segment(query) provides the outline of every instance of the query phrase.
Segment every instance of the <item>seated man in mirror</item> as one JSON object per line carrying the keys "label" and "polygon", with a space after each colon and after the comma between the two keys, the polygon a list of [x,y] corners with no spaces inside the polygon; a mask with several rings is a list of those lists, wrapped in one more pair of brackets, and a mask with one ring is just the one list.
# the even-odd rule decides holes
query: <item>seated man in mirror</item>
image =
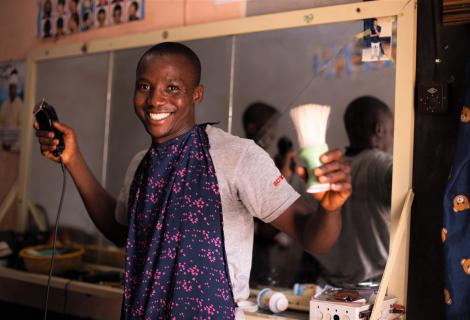
{"label": "seated man in mirror", "polygon": [[350,145],[346,151],[346,160],[350,162],[352,183],[354,192],[342,208],[343,226],[338,240],[327,254],[315,255],[321,265],[320,285],[328,284],[333,286],[345,288],[354,287],[363,282],[380,282],[388,256],[392,174],[392,159],[391,150],[393,142],[393,113],[385,103],[374,97],[364,96],[353,100],[348,106],[344,115],[344,121]]}
{"label": "seated man in mirror", "polygon": [[349,165],[343,162],[340,150],[330,151],[321,156],[324,165],[314,170],[314,174],[331,183],[332,190],[315,196],[321,204],[317,211],[311,210],[280,174],[268,154],[251,141],[233,136],[211,125],[196,125],[195,106],[203,101],[204,87],[200,84],[201,66],[198,56],[189,48],[179,43],[166,42],[158,44],[146,51],[137,64],[134,98],[134,110],[151,138],[150,148],[137,154],[129,164],[122,190],[116,200],[99,183],[86,163],[80,151],[74,130],[59,122],[53,124],[63,135],[65,147],[60,157],[52,155],[58,143],[52,132],[36,130],[42,154],[49,159],[63,162],[73,179],[91,218],[103,234],[117,245],[126,245],[123,314],[124,319],[163,318],[237,319],[241,317],[236,308],[238,302],[248,298],[254,216],[284,232],[300,243],[312,254],[326,252],[336,240],[341,227],[341,208],[351,193]]}

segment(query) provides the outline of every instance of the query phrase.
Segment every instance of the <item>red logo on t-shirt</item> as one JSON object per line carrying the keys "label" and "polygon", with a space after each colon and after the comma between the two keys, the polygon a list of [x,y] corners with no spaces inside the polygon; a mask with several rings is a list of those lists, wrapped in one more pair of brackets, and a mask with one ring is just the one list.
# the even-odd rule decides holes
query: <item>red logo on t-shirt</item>
{"label": "red logo on t-shirt", "polygon": [[276,188],[284,178],[281,174],[280,176],[276,178],[276,179],[273,183],[273,184]]}

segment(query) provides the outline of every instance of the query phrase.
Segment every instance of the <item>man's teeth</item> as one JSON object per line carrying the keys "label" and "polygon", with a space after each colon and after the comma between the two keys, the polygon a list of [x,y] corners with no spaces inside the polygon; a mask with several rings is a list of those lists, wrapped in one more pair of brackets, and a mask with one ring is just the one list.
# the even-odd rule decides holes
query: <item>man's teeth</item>
{"label": "man's teeth", "polygon": [[166,118],[171,114],[169,113],[149,113],[150,118],[153,120],[162,120]]}

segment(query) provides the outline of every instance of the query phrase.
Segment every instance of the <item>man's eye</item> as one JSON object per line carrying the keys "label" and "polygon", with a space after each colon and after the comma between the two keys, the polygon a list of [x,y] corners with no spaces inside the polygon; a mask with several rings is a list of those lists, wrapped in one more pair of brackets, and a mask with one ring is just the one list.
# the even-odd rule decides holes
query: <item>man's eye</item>
{"label": "man's eye", "polygon": [[179,89],[178,87],[173,85],[169,85],[167,89],[168,89],[169,92],[175,92],[179,90]]}
{"label": "man's eye", "polygon": [[149,91],[150,89],[150,85],[143,83],[138,83],[137,85],[137,89],[143,91]]}

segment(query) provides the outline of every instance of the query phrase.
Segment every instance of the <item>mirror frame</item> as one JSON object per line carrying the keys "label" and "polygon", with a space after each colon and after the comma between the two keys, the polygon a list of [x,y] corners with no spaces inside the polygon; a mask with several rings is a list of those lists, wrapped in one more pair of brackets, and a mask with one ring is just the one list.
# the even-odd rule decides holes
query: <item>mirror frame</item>
{"label": "mirror frame", "polygon": [[[32,112],[36,97],[37,63],[43,61],[148,46],[165,41],[185,41],[225,36],[234,36],[249,33],[310,26],[359,20],[377,17],[396,16],[397,26],[396,69],[395,82],[395,120],[391,214],[390,243],[403,241],[391,275],[387,293],[397,297],[401,303],[406,303],[409,242],[409,214],[406,215],[405,230],[402,239],[396,239],[398,223],[407,192],[412,186],[413,145],[414,133],[414,98],[416,43],[416,24],[417,0],[377,0],[364,2],[284,12],[167,29],[157,30],[150,32],[102,39],[81,43],[43,47],[34,50],[27,56],[27,75],[25,91],[25,107],[22,114],[20,162],[18,184],[18,205],[17,230],[25,231],[27,221],[33,133],[33,116]],[[229,124],[231,113],[229,112]]]}

